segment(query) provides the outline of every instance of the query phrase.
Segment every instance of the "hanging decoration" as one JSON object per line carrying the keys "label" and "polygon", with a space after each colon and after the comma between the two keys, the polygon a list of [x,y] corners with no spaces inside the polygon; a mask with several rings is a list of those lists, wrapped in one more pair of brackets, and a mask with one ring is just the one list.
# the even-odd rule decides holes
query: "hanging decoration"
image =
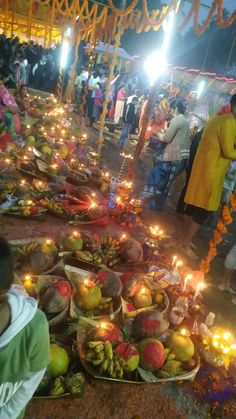
{"label": "hanging decoration", "polygon": [[[122,25],[124,29],[133,29],[138,33],[152,29],[157,31],[162,24],[165,17],[171,10],[176,9],[179,0],[170,0],[168,5],[159,9],[149,11],[148,6],[148,0],[142,0],[142,11],[137,9],[138,5],[138,0],[131,1],[130,5],[124,9],[115,6],[113,0],[108,0],[108,6],[98,7],[98,4],[88,0],[74,0],[70,1],[66,0],[0,0],[0,22],[5,34],[12,37],[15,34],[23,38],[29,38],[31,37],[44,39],[47,46],[52,39],[56,42],[60,40],[62,29],[65,23],[70,19],[74,20],[75,16],[79,16],[82,33],[80,38],[85,39],[88,35],[88,30],[92,31],[97,27],[100,34],[99,39],[107,37],[107,34],[113,32],[116,24],[117,17],[122,17]],[[194,31],[199,35],[203,34],[208,27],[214,16],[216,16],[216,20],[219,27],[223,29],[231,25],[236,18],[236,9],[224,20],[223,12],[224,4],[224,0],[214,0],[209,8],[209,12],[204,22],[199,23],[201,6],[200,0],[193,0],[190,9],[178,29],[181,31],[188,25],[191,19],[193,20]]]}
{"label": "hanging decoration", "polygon": [[221,215],[217,223],[217,225],[213,232],[213,236],[209,243],[209,250],[207,255],[201,262],[199,268],[202,272],[207,273],[209,272],[211,263],[217,254],[217,245],[223,241],[222,235],[228,232],[227,226],[232,223],[233,219],[231,213],[236,212],[236,200],[235,196],[231,193],[230,199],[229,206],[224,205],[222,210]]}

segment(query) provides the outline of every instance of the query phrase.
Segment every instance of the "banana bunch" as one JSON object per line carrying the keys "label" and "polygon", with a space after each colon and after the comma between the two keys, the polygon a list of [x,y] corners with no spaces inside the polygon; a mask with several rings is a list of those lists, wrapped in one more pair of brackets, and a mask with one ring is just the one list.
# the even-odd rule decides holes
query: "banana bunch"
{"label": "banana bunch", "polygon": [[58,202],[57,202],[53,199],[45,198],[40,200],[40,205],[47,209],[54,214],[58,216],[69,216],[70,214],[70,213],[63,205]]}
{"label": "banana bunch", "polygon": [[120,243],[119,240],[115,239],[110,235],[104,235],[101,240],[101,244],[102,250],[106,259],[106,262],[109,267],[111,267],[116,264],[119,260],[118,261],[117,255],[119,251],[120,247]]}
{"label": "banana bunch", "polygon": [[101,244],[104,250],[106,249],[109,250],[111,248],[113,248],[117,250],[120,248],[120,244],[119,240],[114,239],[112,236],[112,235],[109,234],[107,235],[102,236],[101,240]]}
{"label": "banana bunch", "polygon": [[88,251],[76,251],[76,258],[81,260],[87,262],[93,263],[98,265],[102,264],[103,260],[99,253],[92,253]]}
{"label": "banana bunch", "polygon": [[99,366],[99,371],[101,374],[105,373],[113,378],[117,378],[122,379],[124,372],[122,367],[117,356],[114,352],[110,341],[91,341],[87,343],[88,350],[86,353],[85,360],[95,366]]}
{"label": "banana bunch", "polygon": [[16,248],[16,252],[18,255],[25,256],[34,251],[39,245],[37,242],[32,242],[30,243]]}
{"label": "banana bunch", "polygon": [[5,183],[3,186],[4,188],[4,192],[5,191],[9,193],[13,192],[15,190],[16,186],[16,184],[11,182],[7,182],[9,183]]}

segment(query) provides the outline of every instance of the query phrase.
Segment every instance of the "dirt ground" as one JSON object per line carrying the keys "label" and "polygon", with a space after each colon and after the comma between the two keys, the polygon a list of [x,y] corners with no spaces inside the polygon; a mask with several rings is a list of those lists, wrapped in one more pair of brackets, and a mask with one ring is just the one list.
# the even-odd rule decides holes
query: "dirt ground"
{"label": "dirt ground", "polygon": [[[179,419],[185,418],[194,419],[202,419],[203,415],[187,415],[181,413],[182,409],[177,408],[174,399],[169,399],[164,390],[165,386],[155,385],[134,385],[92,380],[89,376],[86,385],[85,395],[80,399],[75,398],[51,399],[38,399],[31,402],[26,413],[26,419],[132,419],[170,419],[174,418]],[[51,237],[60,242],[61,228],[70,230],[75,229],[65,225],[64,220],[48,215],[45,222],[35,221],[24,221],[4,216],[0,220],[0,234],[8,239],[15,239],[40,236]],[[227,293],[220,292],[210,284],[206,293],[205,300],[210,310],[216,313],[218,321],[222,322],[225,327],[235,325],[236,308],[231,303],[231,296]],[[178,235],[181,228],[181,221],[175,216],[174,207],[180,186],[176,184],[172,190],[172,195],[165,210],[157,213],[148,210],[144,210],[143,217],[144,221],[161,225],[167,234]],[[107,141],[102,154],[103,160],[112,174],[118,174],[122,159],[116,146]],[[231,231],[220,249],[219,256],[214,264],[210,280],[214,282],[222,273],[222,265],[225,254],[235,240],[235,222],[231,227]],[[148,171],[152,163],[152,153],[148,152],[147,156],[135,166],[136,176],[134,182],[135,193],[138,194],[145,180]],[[195,240],[198,247],[199,257],[206,255],[207,245],[215,221],[211,221],[210,224],[201,229]],[[102,231],[117,232],[117,226],[111,225],[99,230]],[[97,132],[92,130],[92,142],[96,144]],[[190,263],[194,266],[194,262],[188,259],[184,255],[180,255],[184,261]],[[100,228],[94,228],[97,232]],[[177,251],[175,248],[169,251]]]}

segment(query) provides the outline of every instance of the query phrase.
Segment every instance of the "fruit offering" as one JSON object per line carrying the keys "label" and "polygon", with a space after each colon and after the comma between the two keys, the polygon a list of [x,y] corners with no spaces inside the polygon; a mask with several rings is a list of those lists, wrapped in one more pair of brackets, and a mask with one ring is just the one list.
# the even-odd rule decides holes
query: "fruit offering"
{"label": "fruit offering", "polygon": [[190,338],[181,344],[185,350],[181,359],[179,348],[179,340],[175,341],[175,334],[181,335],[181,333],[172,331],[171,340],[167,338],[163,338],[163,334],[158,339],[155,325],[149,323],[158,321],[150,318],[143,326],[150,337],[142,337],[136,335],[131,331],[127,334],[126,325],[122,329],[122,334],[119,327],[112,323],[100,322],[100,323],[81,318],[79,322],[78,331],[78,347],[80,356],[83,364],[89,373],[97,377],[108,377],[120,380],[125,379],[134,382],[140,381],[155,382],[159,382],[166,379],[175,379],[175,377],[186,376],[190,378],[193,370],[195,375],[199,367],[196,362],[194,346]]}
{"label": "fruit offering", "polygon": [[42,380],[35,394],[35,397],[39,396],[42,397],[55,397],[62,396],[69,393],[78,395],[82,395],[85,387],[85,378],[83,373],[78,371],[77,360],[73,351],[73,347],[70,346],[69,342],[61,342],[59,337],[53,336],[50,346],[50,362]]}
{"label": "fruit offering", "polygon": [[58,251],[54,241],[45,239],[45,241],[37,242],[39,241],[34,241],[14,247],[13,246],[14,259],[15,257],[16,271],[21,273],[32,274],[41,274],[51,269],[56,262],[57,256]]}

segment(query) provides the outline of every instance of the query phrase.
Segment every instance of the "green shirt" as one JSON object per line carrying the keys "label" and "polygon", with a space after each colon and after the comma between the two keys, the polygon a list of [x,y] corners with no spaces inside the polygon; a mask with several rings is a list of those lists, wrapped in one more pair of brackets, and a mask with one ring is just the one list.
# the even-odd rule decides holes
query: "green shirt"
{"label": "green shirt", "polygon": [[30,322],[14,337],[12,339],[6,347],[0,349],[0,408],[6,404],[23,383],[28,372],[38,372],[46,368],[50,360],[50,351],[49,342],[48,323],[44,313],[38,310]]}

